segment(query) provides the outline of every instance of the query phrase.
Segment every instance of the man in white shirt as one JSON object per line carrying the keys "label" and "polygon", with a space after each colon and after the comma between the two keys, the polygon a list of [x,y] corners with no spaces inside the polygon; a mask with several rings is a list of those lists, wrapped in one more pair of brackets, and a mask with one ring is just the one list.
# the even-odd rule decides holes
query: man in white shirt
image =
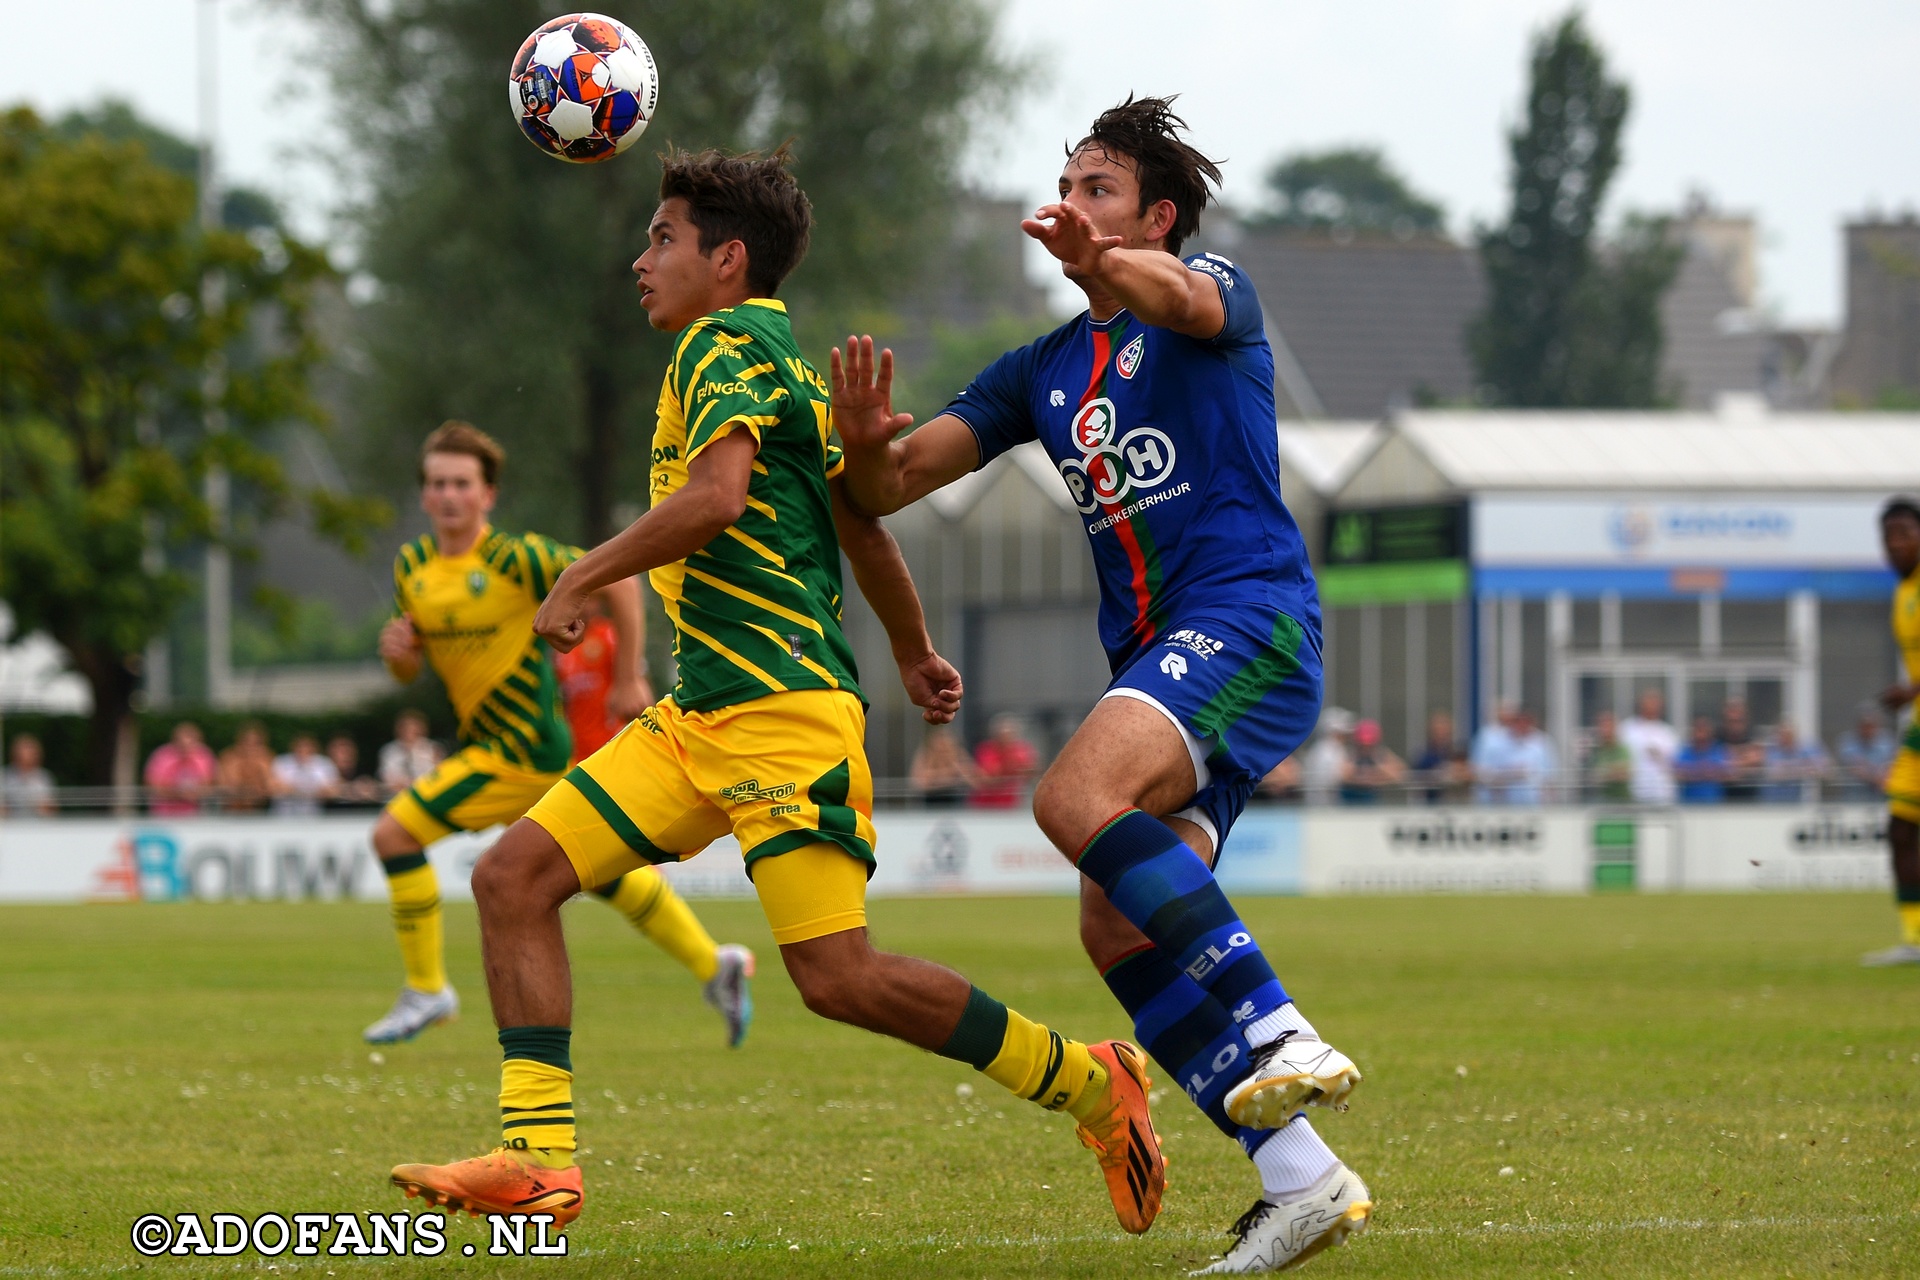
{"label": "man in white shirt", "polygon": [[1636,804],[1669,805],[1676,803],[1677,793],[1672,765],[1680,747],[1676,730],[1664,718],[1664,696],[1658,688],[1647,688],[1640,693],[1635,714],[1619,726],[1618,737],[1631,756],[1630,793]]}
{"label": "man in white shirt", "polygon": [[303,733],[294,738],[290,753],[277,758],[273,764],[275,796],[272,806],[274,812],[285,815],[311,815],[320,812],[320,802],[333,794],[341,780],[333,762],[319,751],[314,735]]}

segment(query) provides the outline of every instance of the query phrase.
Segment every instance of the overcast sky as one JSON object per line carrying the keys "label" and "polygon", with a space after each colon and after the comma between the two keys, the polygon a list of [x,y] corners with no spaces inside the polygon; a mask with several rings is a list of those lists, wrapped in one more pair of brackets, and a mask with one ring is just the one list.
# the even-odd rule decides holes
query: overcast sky
{"label": "overcast sky", "polygon": [[[1349,143],[1379,144],[1418,187],[1446,204],[1456,232],[1500,214],[1505,198],[1504,130],[1518,110],[1529,36],[1567,7],[1564,0],[1380,0],[1343,6],[1282,0],[1004,0],[1007,42],[1034,55],[1040,72],[1019,113],[972,164],[982,185],[1036,202],[1049,196],[1063,143],[1126,91],[1179,92],[1197,144],[1226,160],[1228,198],[1253,203],[1265,165],[1287,151]],[[1850,215],[1920,207],[1920,5],[1910,0],[1589,0],[1586,11],[1614,69],[1634,87],[1634,107],[1610,209],[1670,210],[1697,186],[1726,207],[1757,214],[1763,231],[1762,294],[1788,320],[1835,322],[1841,312],[1840,225]],[[196,129],[194,0],[0,0],[0,43],[15,70],[0,98],[55,112],[117,93],[163,124],[190,135]],[[263,0],[223,0],[220,134],[226,173],[282,197],[309,234],[322,230],[330,188],[325,167],[303,157],[329,118],[297,25]],[[642,5],[625,17],[645,36]],[[665,66],[662,93],[673,93],[673,67]]]}

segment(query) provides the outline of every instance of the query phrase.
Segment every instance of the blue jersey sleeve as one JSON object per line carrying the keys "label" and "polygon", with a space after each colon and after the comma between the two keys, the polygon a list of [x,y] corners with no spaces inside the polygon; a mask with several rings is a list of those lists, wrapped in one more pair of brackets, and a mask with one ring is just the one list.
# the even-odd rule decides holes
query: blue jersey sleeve
{"label": "blue jersey sleeve", "polygon": [[1001,355],[956,396],[943,412],[960,418],[973,432],[979,447],[979,466],[983,467],[996,457],[1019,444],[1037,439],[1037,430],[1028,404],[1031,392],[1029,368],[1033,349],[1032,345]]}
{"label": "blue jersey sleeve", "polygon": [[1264,324],[1261,307],[1251,280],[1236,264],[1217,253],[1195,254],[1184,261],[1189,269],[1208,276],[1214,280],[1221,296],[1226,318],[1222,331],[1209,341],[1213,344],[1231,346],[1243,345],[1264,338]]}

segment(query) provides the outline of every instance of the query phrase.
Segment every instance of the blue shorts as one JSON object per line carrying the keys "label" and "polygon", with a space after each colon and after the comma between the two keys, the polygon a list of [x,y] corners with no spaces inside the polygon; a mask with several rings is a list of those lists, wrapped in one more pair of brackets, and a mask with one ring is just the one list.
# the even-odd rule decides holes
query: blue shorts
{"label": "blue shorts", "polygon": [[1194,760],[1196,790],[1189,804],[1174,814],[1207,829],[1219,858],[1226,837],[1260,781],[1305,742],[1316,726],[1322,695],[1322,661],[1318,646],[1300,622],[1280,611],[1259,612],[1243,607],[1183,612],[1115,674],[1104,697],[1129,697],[1156,707],[1181,729]]}

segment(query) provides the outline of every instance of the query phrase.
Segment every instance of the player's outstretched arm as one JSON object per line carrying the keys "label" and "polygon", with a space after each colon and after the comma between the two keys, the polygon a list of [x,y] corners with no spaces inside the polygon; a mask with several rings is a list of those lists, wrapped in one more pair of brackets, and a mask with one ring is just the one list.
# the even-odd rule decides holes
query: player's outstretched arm
{"label": "player's outstretched arm", "polygon": [[1099,235],[1087,213],[1070,205],[1059,203],[1042,206],[1033,218],[1022,221],[1022,229],[1062,262],[1069,278],[1098,285],[1143,323],[1200,338],[1216,338],[1226,326],[1226,313],[1218,287],[1210,276],[1190,269],[1176,256],[1163,250],[1122,248],[1123,238]]}
{"label": "player's outstretched arm", "polygon": [[879,520],[850,509],[839,477],[830,482],[836,530],[859,587],[885,628],[905,688],[929,725],[952,722],[963,697],[962,679],[956,669],[935,651],[926,628],[923,609],[904,560],[893,537]]}
{"label": "player's outstretched arm", "polygon": [[871,336],[849,337],[844,353],[837,347],[829,355],[833,418],[845,453],[844,481],[847,502],[853,510],[873,516],[890,514],[971,472],[979,463],[979,448],[971,430],[959,419],[943,413],[900,441],[894,438],[913,424],[912,415],[894,412],[891,405],[892,351],[883,348],[876,356]]}
{"label": "player's outstretched arm", "polygon": [[655,701],[644,656],[646,630],[640,583],[637,578],[625,578],[610,584],[597,593],[604,605],[615,632],[615,647],[611,688],[607,692],[607,709],[619,720],[632,719]]}
{"label": "player's outstretched arm", "polygon": [[585,635],[587,598],[620,580],[633,578],[656,567],[686,558],[721,534],[744,514],[752,463],[759,447],[752,433],[741,426],[706,446],[689,462],[687,483],[665,498],[620,533],[573,562],[561,574],[536,614],[533,630],[561,653],[571,651]]}

